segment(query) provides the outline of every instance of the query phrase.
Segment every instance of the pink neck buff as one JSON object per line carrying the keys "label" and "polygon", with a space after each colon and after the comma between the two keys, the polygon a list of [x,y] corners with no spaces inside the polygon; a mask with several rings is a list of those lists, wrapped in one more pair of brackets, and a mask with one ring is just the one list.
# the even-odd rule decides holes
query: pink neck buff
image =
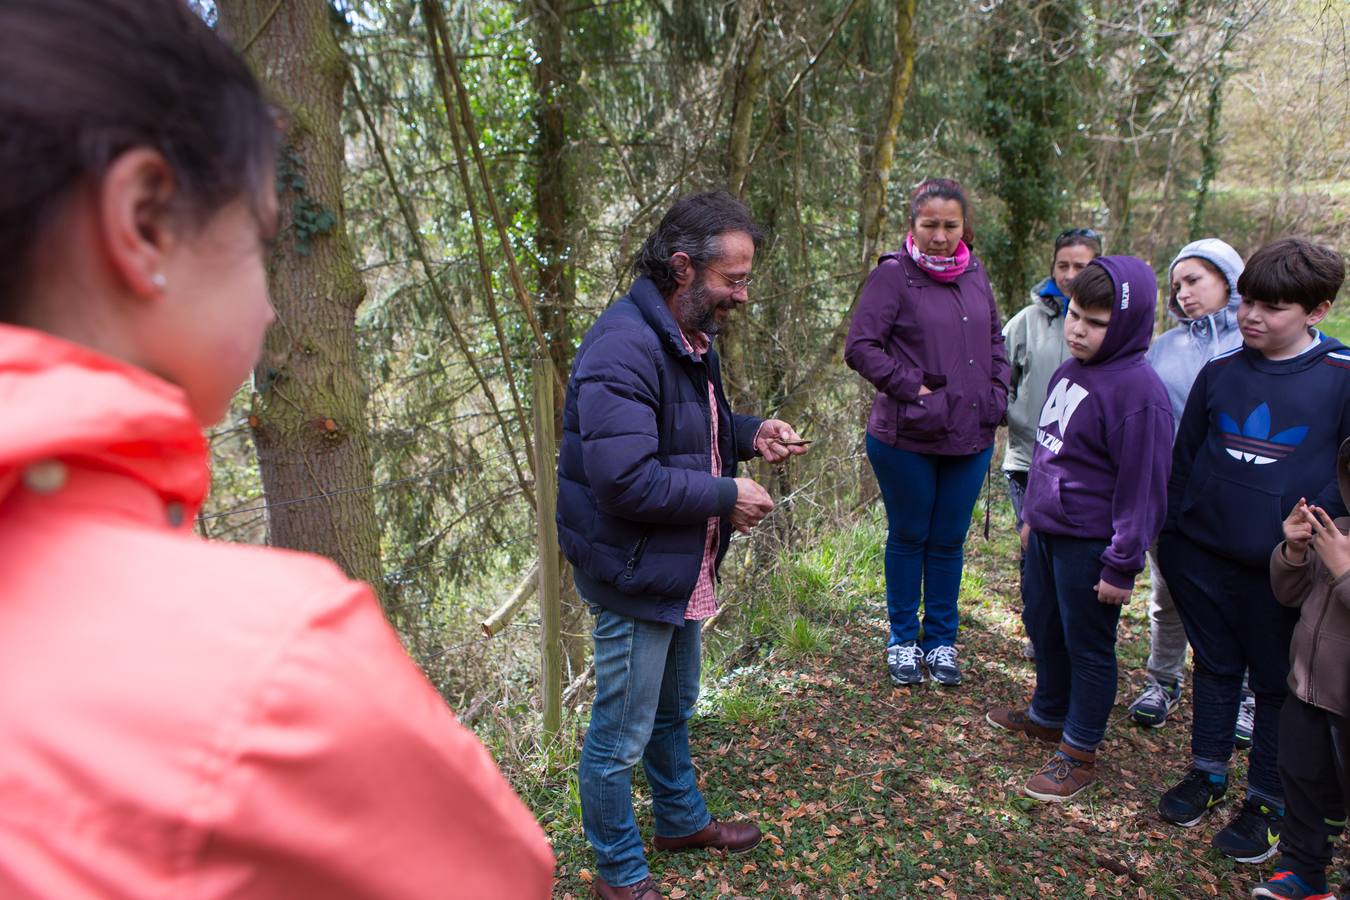
{"label": "pink neck buff", "polygon": [[940,282],[951,282],[960,276],[968,267],[970,260],[970,252],[964,240],[959,242],[954,256],[948,257],[924,254],[917,249],[912,233],[906,236],[905,248],[911,259],[933,278]]}

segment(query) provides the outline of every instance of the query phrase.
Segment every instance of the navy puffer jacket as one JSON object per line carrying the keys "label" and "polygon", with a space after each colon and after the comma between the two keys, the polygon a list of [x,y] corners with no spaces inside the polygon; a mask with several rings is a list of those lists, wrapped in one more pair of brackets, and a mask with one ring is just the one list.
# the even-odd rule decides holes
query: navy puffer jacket
{"label": "navy puffer jacket", "polygon": [[[736,501],[736,462],[754,457],[753,440],[762,419],[732,413],[723,391],[717,354],[710,349],[702,359],[686,350],[677,325],[662,295],[649,279],[641,278],[595,322],[578,349],[566,393],[559,464],[559,499],[557,516],[561,549],[573,565],[579,591],[589,601],[634,618],[681,624],[701,566],[708,518],[728,516]],[[711,431],[707,387],[710,376],[715,388],[719,418],[719,449],[724,477],[711,475]],[[719,566],[732,532],[724,520],[717,559]]]}

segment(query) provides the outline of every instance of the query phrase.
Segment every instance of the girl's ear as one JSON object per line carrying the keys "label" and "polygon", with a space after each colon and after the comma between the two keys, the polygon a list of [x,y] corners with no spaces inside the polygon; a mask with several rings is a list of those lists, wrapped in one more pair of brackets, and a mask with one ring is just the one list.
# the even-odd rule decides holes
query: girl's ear
{"label": "girl's ear", "polygon": [[137,148],[121,154],[108,168],[97,189],[95,210],[99,224],[100,240],[109,262],[133,294],[150,300],[163,293],[163,272],[167,258],[175,244],[171,205],[176,191],[172,171],[160,153],[147,148]]}

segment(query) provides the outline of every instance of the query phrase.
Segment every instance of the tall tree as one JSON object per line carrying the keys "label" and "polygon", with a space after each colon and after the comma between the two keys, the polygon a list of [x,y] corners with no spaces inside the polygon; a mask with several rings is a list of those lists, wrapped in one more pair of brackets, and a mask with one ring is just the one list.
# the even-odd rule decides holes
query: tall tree
{"label": "tall tree", "polygon": [[1062,154],[1073,134],[1074,89],[1081,58],[1075,40],[1084,22],[1078,0],[1048,0],[1035,6],[1005,1],[995,4],[983,23],[980,125],[993,150],[992,192],[1003,201],[1002,228],[982,241],[981,256],[989,266],[995,290],[1009,312],[1020,307],[1042,262],[1036,243],[1053,224],[1061,208]]}
{"label": "tall tree", "polygon": [[284,235],[272,260],[269,285],[278,320],[268,334],[255,378],[257,394],[250,417],[264,489],[270,505],[267,534],[272,545],[315,552],[333,559],[351,575],[381,587],[380,533],[371,490],[371,460],[366,419],[367,391],[358,357],[354,317],[365,291],[346,233],[342,207],[343,151],[341,112],[347,69],[335,38],[329,8],[323,0],[217,0],[219,25],[245,56],[285,116],[284,148],[277,168]]}

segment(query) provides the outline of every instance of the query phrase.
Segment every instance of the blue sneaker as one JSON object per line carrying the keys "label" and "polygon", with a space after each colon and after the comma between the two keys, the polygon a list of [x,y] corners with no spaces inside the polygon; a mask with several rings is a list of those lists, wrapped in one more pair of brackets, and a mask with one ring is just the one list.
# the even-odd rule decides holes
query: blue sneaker
{"label": "blue sneaker", "polygon": [[1251,898],[1270,898],[1270,900],[1335,900],[1335,895],[1324,889],[1320,891],[1313,888],[1291,871],[1283,870],[1277,872],[1271,879],[1254,887],[1251,894]]}
{"label": "blue sneaker", "polygon": [[1283,812],[1272,808],[1258,800],[1249,798],[1243,804],[1242,808],[1229,824],[1214,835],[1211,842],[1215,849],[1236,862],[1245,863],[1261,863],[1273,857],[1278,849]]}
{"label": "blue sneaker", "polygon": [[1214,775],[1192,768],[1182,780],[1163,794],[1158,805],[1159,815],[1169,823],[1188,828],[1198,824],[1205,814],[1225,797],[1228,784],[1228,777]]}
{"label": "blue sneaker", "polygon": [[918,684],[925,680],[922,665],[923,653],[914,640],[888,647],[886,653],[887,664],[890,677],[893,683],[898,686]]}

